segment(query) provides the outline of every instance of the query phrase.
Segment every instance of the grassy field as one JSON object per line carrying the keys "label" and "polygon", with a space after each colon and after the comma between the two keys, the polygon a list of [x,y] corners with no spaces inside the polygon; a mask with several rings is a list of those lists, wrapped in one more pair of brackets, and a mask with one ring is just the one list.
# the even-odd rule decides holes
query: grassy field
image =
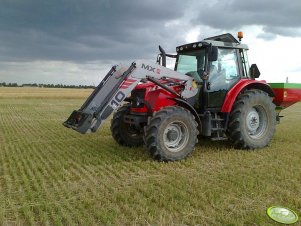
{"label": "grassy field", "polygon": [[283,111],[282,123],[277,126],[277,131],[269,147],[255,151],[233,150],[228,142],[213,143],[206,140],[200,141],[191,157],[183,161],[168,163],[153,161],[143,148],[128,148],[119,146],[112,138],[109,129],[109,122],[96,134],[82,135],[62,126],[62,122],[67,118],[73,109],[78,109],[91,90],[20,88],[0,88],[0,224],[39,225],[169,225],[279,225],[267,217],[266,208],[273,205],[282,205],[292,208],[301,216],[301,104],[297,104]]}

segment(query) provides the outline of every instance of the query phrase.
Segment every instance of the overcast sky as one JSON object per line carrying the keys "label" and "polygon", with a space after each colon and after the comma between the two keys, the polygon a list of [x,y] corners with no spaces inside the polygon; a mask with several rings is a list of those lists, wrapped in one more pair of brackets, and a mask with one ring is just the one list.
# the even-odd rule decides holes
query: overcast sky
{"label": "overcast sky", "polygon": [[97,85],[112,65],[120,63],[128,63],[136,59],[143,59],[155,61],[159,44],[163,46],[167,52],[175,53],[175,46],[188,42],[197,41],[207,37],[229,32],[235,35],[240,30],[244,31],[245,36],[242,42],[248,44],[250,49],[249,54],[250,63],[257,63],[261,73],[261,78],[273,82],[284,82],[287,76],[290,82],[301,82],[301,0],[254,0],[250,1],[236,0],[214,0],[210,1],[196,0],[91,0],[51,0],[47,1],[39,0],[0,0],[0,82],[35,83],[92,84]]}

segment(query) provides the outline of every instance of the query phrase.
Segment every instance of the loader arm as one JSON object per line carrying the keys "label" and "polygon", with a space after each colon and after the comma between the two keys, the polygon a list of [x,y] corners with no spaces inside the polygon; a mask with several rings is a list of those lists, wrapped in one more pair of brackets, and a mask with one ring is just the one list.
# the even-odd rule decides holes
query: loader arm
{"label": "loader arm", "polygon": [[172,78],[183,81],[184,89],[180,95],[180,98],[186,99],[194,96],[197,94],[197,90],[193,85],[193,78],[179,73],[157,64],[151,63],[150,62],[136,61],[131,64],[130,67],[119,66],[117,65],[112,67],[108,73],[83,104],[79,110],[74,110],[67,120],[62,124],[65,126],[83,134],[92,132],[96,132],[96,131],[110,115],[111,113],[121,105],[124,100],[142,79],[146,79],[150,78],[149,80],[153,79]]}

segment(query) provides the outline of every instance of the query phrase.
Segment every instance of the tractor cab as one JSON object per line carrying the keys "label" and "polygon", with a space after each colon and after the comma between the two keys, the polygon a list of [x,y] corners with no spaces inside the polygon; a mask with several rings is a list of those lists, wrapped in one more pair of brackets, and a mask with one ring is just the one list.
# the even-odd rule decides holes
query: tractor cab
{"label": "tractor cab", "polygon": [[200,94],[204,96],[203,91],[208,94],[204,95],[207,96],[205,101],[207,106],[201,105],[207,108],[215,108],[219,110],[222,107],[226,93],[240,80],[244,78],[250,79],[250,72],[247,54],[248,46],[241,43],[230,34],[225,34],[204,39],[203,41],[183,45],[176,47],[177,55],[175,66],[175,71],[191,76],[203,88]]}

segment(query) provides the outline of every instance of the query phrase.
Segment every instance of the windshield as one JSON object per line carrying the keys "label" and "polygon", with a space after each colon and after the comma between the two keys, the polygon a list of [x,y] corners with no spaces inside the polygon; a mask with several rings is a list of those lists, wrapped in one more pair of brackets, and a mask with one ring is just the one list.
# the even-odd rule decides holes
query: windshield
{"label": "windshield", "polygon": [[202,75],[204,71],[205,67],[205,49],[195,51],[187,52],[179,54],[177,61],[176,67],[176,71],[181,72],[179,73],[185,74],[191,76],[197,81],[201,81],[200,75]]}

